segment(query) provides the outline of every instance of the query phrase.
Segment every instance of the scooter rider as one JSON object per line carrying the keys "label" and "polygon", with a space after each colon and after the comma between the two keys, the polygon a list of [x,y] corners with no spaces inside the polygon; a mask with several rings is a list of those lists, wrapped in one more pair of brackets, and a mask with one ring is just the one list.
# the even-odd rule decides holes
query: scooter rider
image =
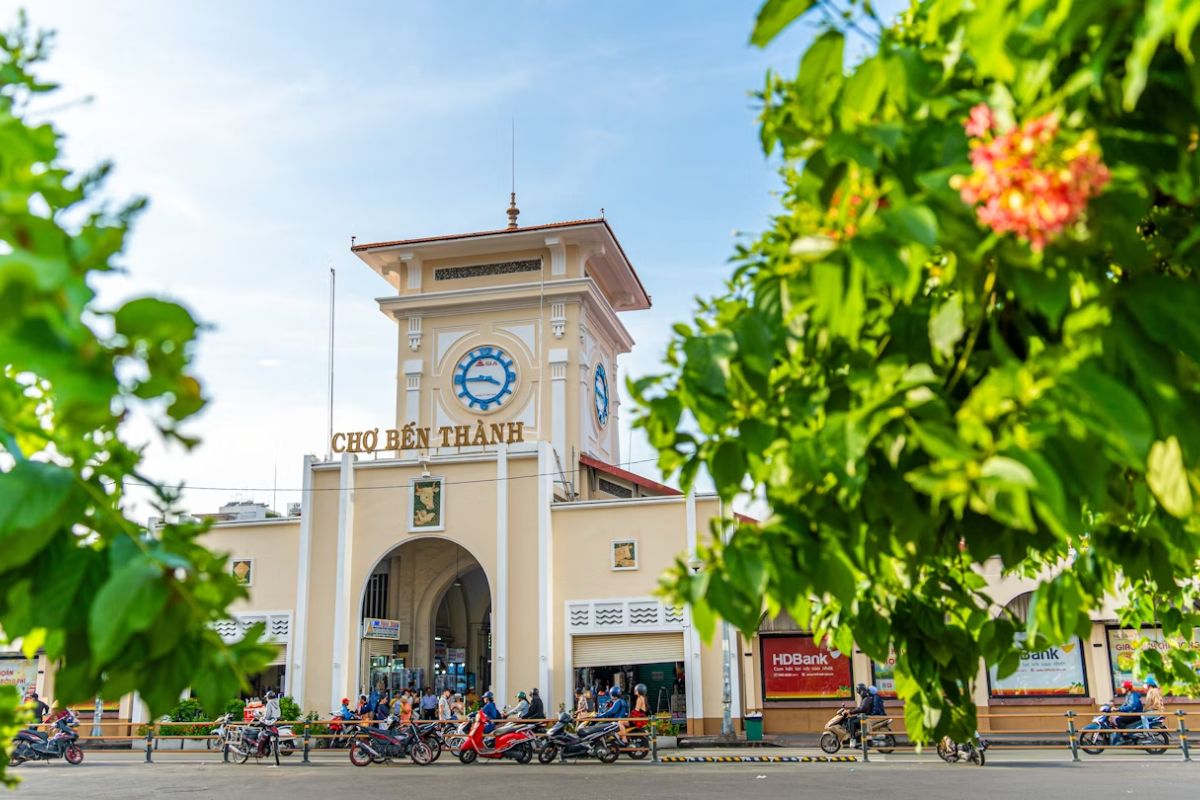
{"label": "scooter rider", "polygon": [[1122,713],[1114,719],[1117,727],[1123,729],[1137,726],[1141,724],[1141,714],[1143,710],[1142,695],[1136,691],[1131,681],[1125,681],[1121,687],[1126,699],[1117,711]]}
{"label": "scooter rider", "polygon": [[543,700],[540,696],[538,688],[531,688],[527,711],[519,716],[521,719],[534,720],[541,720],[545,718],[545,713]]}
{"label": "scooter rider", "polygon": [[[527,718],[528,710],[530,705],[525,691],[519,691],[516,696],[519,702],[516,706],[510,708],[505,715],[507,719],[523,719]],[[499,733],[505,733],[514,730],[518,727],[515,723],[510,722],[497,731]]]}
{"label": "scooter rider", "polygon": [[[629,708],[627,703],[619,686],[613,686],[609,693],[610,704],[603,712],[596,714],[593,720],[606,719],[623,719],[629,717]],[[628,745],[622,737],[621,741],[622,745]]]}
{"label": "scooter rider", "polygon": [[264,726],[274,725],[281,717],[281,712],[279,699],[277,694],[273,690],[267,692],[266,699],[266,703],[261,712],[260,722]]}
{"label": "scooter rider", "polygon": [[864,715],[872,715],[875,701],[865,684],[859,683],[856,687],[856,692],[860,698],[859,704],[847,712],[847,728],[849,736],[849,746],[854,748],[861,723],[860,717]]}
{"label": "scooter rider", "polygon": [[480,713],[486,717],[487,721],[484,729],[484,733],[491,733],[495,727],[495,720],[502,717],[494,702],[494,694],[489,690],[484,693],[482,697],[484,704],[480,709]]}

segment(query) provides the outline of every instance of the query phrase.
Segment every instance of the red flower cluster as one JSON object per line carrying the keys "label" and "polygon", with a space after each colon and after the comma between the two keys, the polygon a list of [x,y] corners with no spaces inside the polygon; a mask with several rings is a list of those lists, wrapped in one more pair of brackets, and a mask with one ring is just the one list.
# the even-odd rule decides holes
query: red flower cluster
{"label": "red flower cluster", "polygon": [[972,174],[953,176],[951,186],[959,191],[964,202],[976,207],[979,222],[999,233],[1012,232],[1037,251],[1081,216],[1091,198],[1097,195],[1110,179],[1092,131],[1085,132],[1070,144],[1061,141],[1057,114],[1051,113],[1001,133],[991,110],[985,103],[973,107],[963,126],[971,139],[970,157],[973,168]]}

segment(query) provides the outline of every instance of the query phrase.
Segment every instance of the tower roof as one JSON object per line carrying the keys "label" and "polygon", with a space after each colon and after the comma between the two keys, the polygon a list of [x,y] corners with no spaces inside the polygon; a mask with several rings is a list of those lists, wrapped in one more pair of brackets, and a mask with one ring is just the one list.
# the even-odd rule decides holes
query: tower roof
{"label": "tower roof", "polygon": [[481,255],[545,246],[545,235],[561,231],[567,244],[590,245],[597,248],[588,263],[594,267],[593,276],[610,297],[616,311],[650,309],[651,299],[607,221],[603,217],[473,232],[441,235],[352,245],[351,251],[385,278],[401,255],[414,255],[423,259],[445,258],[476,254]]}

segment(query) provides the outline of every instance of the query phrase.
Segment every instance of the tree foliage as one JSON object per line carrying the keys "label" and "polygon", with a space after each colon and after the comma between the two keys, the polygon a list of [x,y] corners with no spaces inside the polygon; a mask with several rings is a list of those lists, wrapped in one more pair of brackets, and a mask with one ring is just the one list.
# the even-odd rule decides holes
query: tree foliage
{"label": "tree foliage", "polygon": [[[799,623],[881,661],[895,647],[897,687],[913,737],[966,736],[976,728],[971,694],[981,659],[1010,674],[1021,652],[1090,635],[1090,613],[1116,598],[1125,625],[1160,624],[1174,643],[1194,640],[1200,553],[1200,274],[1200,66],[1197,0],[919,0],[892,25],[882,24],[866,2],[832,15],[834,3],[769,1],[759,14],[753,42],[763,45],[796,18],[822,25],[793,78],[770,73],[761,94],[763,150],[783,156],[783,205],[761,237],[737,250],[735,271],[723,295],[701,302],[692,324],[676,326],[665,373],[631,385],[644,408],[639,422],[660,452],[660,467],[689,483],[703,465],[726,500],[748,491],[764,498],[772,512],[760,525],[723,523],[696,574],[680,562],[666,580],[667,592],[692,604],[697,622],[710,628],[716,614],[753,633],[763,614],[787,609]],[[1139,668],[1183,694],[1197,689],[1196,654],[1181,646],[1142,654]],[[1028,621],[1000,611],[986,591],[984,567],[1038,581]],[[850,28],[878,45],[848,72],[842,64]]]}
{"label": "tree foliage", "polygon": [[[63,705],[138,691],[155,715],[170,709],[189,685],[213,715],[241,688],[245,671],[262,669],[270,653],[253,635],[229,648],[210,627],[243,592],[227,570],[225,560],[198,544],[202,526],[171,523],[149,532],[126,516],[125,480],[151,485],[162,510],[171,509],[175,496],[140,472],[142,452],[122,439],[122,425],[135,413],[150,421],[163,438],[189,447],[195,443],[179,427],[203,407],[204,397],[189,365],[198,324],[182,305],[145,296],[108,309],[96,304],[93,280],[116,269],[130,226],[146,203],[140,199],[114,209],[97,197],[111,165],[77,175],[60,161],[60,133],[31,110],[31,104],[55,90],[34,73],[48,51],[49,36],[31,34],[23,18],[16,28],[0,36],[0,628],[9,641],[20,640],[29,657],[41,649],[57,664],[54,699]],[[22,703],[13,687],[0,687],[0,743],[7,747]]]}

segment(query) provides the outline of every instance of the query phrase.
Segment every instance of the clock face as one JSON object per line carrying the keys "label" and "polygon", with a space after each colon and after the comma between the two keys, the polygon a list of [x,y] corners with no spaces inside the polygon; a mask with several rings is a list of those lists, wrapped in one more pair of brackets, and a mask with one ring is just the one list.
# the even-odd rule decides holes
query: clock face
{"label": "clock face", "polygon": [[453,382],[455,394],[463,405],[470,409],[480,411],[494,411],[502,407],[512,399],[517,383],[518,374],[514,359],[498,346],[481,346],[470,351],[458,362],[454,370]]}
{"label": "clock face", "polygon": [[608,422],[610,405],[608,384],[605,370],[603,364],[597,364],[594,376],[594,402],[597,419],[601,426],[605,426]]}

